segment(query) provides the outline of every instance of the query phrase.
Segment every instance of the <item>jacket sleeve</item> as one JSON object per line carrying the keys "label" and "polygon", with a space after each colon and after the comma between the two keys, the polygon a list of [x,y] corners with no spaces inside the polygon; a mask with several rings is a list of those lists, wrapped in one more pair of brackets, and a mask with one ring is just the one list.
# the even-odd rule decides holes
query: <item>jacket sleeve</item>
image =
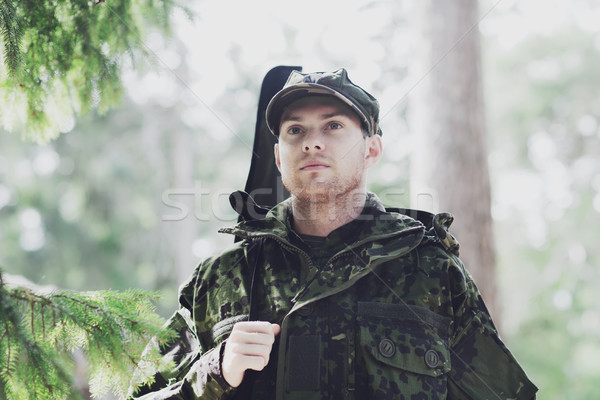
{"label": "jacket sleeve", "polygon": [[450,340],[451,362],[452,367],[449,376],[449,399],[471,399],[475,400],[490,399],[509,399],[528,400],[535,399],[537,388],[528,378],[519,364],[501,340],[481,296],[472,279],[460,261],[454,257],[455,262],[449,272],[454,314],[454,328]]}
{"label": "jacket sleeve", "polygon": [[[170,342],[159,345],[156,340],[152,340],[145,350],[145,354],[156,352],[161,355],[158,368],[152,363],[141,361],[133,381],[139,383],[134,383],[130,389],[129,398],[143,400],[184,399],[226,399],[235,390],[223,378],[221,368],[221,360],[224,342],[219,344],[202,339],[210,336],[198,331],[197,326],[210,326],[206,321],[196,321],[204,313],[194,313],[194,307],[198,305],[194,302],[200,286],[205,286],[199,276],[204,267],[202,264],[193,275],[191,280],[181,288],[179,300],[180,308],[169,320],[166,325],[176,333],[176,337]],[[135,385],[139,387],[134,391]]]}

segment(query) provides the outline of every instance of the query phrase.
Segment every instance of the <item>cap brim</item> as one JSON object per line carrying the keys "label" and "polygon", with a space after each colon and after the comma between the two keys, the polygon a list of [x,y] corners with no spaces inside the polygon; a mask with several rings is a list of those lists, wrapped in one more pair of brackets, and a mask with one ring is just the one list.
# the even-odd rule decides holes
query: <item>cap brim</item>
{"label": "cap brim", "polygon": [[366,127],[370,127],[369,120],[359,108],[348,98],[341,93],[329,87],[314,83],[298,83],[280,91],[272,98],[267,107],[265,114],[268,128],[275,136],[279,136],[279,127],[280,121],[284,108],[295,101],[307,96],[322,95],[332,96],[340,100],[354,111],[364,123]]}

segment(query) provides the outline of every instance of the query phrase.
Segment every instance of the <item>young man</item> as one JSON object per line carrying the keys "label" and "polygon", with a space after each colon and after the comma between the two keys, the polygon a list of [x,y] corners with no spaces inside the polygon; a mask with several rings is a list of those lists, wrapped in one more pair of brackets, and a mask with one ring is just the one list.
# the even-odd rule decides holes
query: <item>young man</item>
{"label": "young man", "polygon": [[330,73],[292,73],[283,89],[273,97],[267,109],[267,124],[278,140],[274,150],[276,162],[291,198],[277,205],[262,219],[251,220],[222,231],[236,235],[245,240],[219,256],[202,262],[180,292],[181,309],[171,318],[168,325],[179,333],[178,339],[161,348],[167,367],[154,372],[155,383],[141,388],[138,395],[145,399],[455,399],[533,399],[537,390],[501,341],[471,277],[458,258],[458,244],[447,230],[453,218],[449,214],[423,215],[420,221],[398,213],[386,211],[375,195],[366,191],[366,172],[383,154],[377,100],[350,81],[344,68]]}

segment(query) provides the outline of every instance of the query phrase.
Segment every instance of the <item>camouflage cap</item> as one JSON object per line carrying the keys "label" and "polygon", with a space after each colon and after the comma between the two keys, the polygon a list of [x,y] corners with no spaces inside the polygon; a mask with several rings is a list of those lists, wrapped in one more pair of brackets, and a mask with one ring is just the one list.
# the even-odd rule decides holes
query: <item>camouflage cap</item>
{"label": "camouflage cap", "polygon": [[279,125],[284,108],[293,102],[303,97],[314,95],[326,95],[335,97],[349,106],[360,118],[368,130],[368,136],[375,134],[383,135],[379,125],[379,103],[373,96],[360,87],[351,82],[344,67],[332,72],[303,73],[298,71],[293,71],[282,89],[273,96],[266,109],[266,119],[268,128],[275,136],[279,136]]}

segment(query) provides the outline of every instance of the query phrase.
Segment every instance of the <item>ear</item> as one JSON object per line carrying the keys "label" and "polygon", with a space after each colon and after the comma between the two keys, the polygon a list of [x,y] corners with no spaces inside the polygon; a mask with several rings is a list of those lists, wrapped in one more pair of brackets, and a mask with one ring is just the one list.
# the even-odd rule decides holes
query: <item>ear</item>
{"label": "ear", "polygon": [[366,138],[367,143],[365,149],[365,169],[370,167],[374,165],[378,162],[382,155],[383,150],[382,145],[381,137],[378,135],[373,135]]}
{"label": "ear", "polygon": [[281,163],[279,153],[279,148],[278,143],[275,143],[274,147],[274,151],[275,161],[277,167],[280,172],[281,172]]}

